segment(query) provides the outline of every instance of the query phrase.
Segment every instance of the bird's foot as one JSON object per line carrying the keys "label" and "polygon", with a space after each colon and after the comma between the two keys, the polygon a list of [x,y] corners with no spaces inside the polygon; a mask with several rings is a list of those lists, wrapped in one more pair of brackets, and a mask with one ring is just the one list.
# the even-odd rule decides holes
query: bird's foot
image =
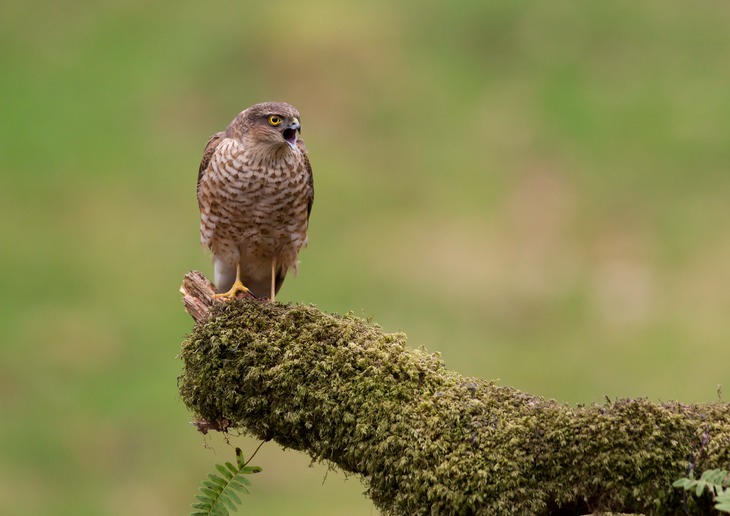
{"label": "bird's foot", "polygon": [[243,283],[237,280],[228,292],[216,294],[213,295],[213,299],[218,300],[222,300],[231,301],[239,297],[239,293],[244,295],[241,297],[255,298],[255,297],[248,288],[243,285]]}

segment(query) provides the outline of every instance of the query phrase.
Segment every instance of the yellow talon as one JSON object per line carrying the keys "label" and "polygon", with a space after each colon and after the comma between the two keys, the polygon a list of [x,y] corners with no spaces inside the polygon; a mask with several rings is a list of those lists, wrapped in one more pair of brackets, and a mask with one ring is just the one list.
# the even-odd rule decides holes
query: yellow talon
{"label": "yellow talon", "polygon": [[245,296],[249,296],[253,297],[253,295],[248,288],[243,285],[238,279],[228,292],[215,294],[213,296],[214,299],[218,299],[231,300],[235,299],[239,293],[243,293]]}
{"label": "yellow talon", "polygon": [[240,264],[237,264],[237,270],[236,279],[234,283],[228,292],[216,294],[213,295],[213,299],[219,299],[231,301],[237,297],[238,293],[243,293],[247,297],[256,298],[247,287],[243,285],[240,279]]}

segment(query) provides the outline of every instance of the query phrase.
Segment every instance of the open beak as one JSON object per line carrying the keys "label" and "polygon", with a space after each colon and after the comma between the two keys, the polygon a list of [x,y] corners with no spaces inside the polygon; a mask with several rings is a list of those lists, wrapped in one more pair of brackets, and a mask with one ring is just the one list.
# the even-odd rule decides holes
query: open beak
{"label": "open beak", "polygon": [[292,123],[287,127],[286,127],[282,133],[283,136],[292,149],[296,149],[297,132],[300,132],[301,126],[298,119],[294,118]]}

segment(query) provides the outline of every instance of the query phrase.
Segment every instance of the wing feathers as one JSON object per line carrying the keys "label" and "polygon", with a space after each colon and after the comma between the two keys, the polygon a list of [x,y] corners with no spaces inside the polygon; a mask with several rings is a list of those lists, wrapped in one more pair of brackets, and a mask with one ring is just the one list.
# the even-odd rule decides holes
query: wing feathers
{"label": "wing feathers", "polygon": [[210,163],[212,157],[218,145],[225,137],[225,132],[219,132],[212,135],[209,139],[204,150],[204,154],[199,167],[197,182],[197,188],[198,198],[199,200],[200,188],[200,183]]}
{"label": "wing feathers", "polygon": [[[308,157],[307,149],[303,141],[299,140],[297,143],[303,157],[308,177],[307,176],[308,194],[307,216],[308,220],[311,213],[314,199],[314,182],[312,169],[310,161]],[[283,283],[283,277],[282,280]]]}

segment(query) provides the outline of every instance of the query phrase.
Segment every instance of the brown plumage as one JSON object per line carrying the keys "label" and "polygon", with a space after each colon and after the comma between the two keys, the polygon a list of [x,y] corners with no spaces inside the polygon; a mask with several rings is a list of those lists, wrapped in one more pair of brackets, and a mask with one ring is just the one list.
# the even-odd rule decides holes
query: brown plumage
{"label": "brown plumage", "polygon": [[199,169],[197,194],[201,217],[200,225],[201,243],[212,251],[214,266],[214,282],[221,297],[233,298],[239,292],[249,290],[254,296],[274,299],[289,269],[296,270],[298,252],[307,242],[308,222],[314,196],[313,176],[305,145],[300,137],[300,115],[292,105],[279,102],[266,102],[251,106],[236,116],[224,132],[215,133],[207,143]]}

